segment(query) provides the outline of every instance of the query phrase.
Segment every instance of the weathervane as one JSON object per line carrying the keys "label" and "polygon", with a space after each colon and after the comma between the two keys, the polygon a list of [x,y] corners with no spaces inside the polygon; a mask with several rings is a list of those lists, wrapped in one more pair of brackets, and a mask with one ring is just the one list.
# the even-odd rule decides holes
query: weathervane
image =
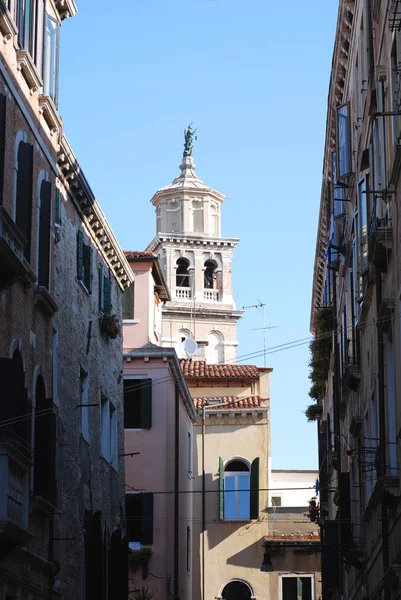
{"label": "weathervane", "polygon": [[192,156],[193,144],[193,139],[197,140],[197,138],[195,134],[197,130],[193,130],[192,126],[192,122],[184,131],[184,140],[185,138],[183,157],[186,158],[184,157]]}

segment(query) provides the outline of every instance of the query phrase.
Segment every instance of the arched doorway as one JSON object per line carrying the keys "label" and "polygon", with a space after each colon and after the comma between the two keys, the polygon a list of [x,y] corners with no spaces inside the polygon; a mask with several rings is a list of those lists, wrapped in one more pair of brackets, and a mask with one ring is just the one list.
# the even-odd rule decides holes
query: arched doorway
{"label": "arched doorway", "polygon": [[222,600],[250,600],[252,596],[251,588],[244,582],[239,580],[234,580],[226,584],[222,592]]}

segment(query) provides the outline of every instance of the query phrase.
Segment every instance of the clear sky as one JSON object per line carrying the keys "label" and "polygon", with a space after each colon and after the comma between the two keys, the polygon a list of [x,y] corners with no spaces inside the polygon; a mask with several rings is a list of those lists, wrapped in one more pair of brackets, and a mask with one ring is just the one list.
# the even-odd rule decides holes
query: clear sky
{"label": "clear sky", "polygon": [[[338,5],[337,0],[241,0],[121,0],[117,3],[103,0],[77,0],[78,14],[64,23],[61,31],[60,104],[66,135],[123,249],[144,249],[155,235],[155,215],[150,200],[155,191],[178,175],[182,153],[184,128],[193,121],[198,137],[194,151],[198,175],[209,185],[229,196],[223,206],[222,235],[241,238],[234,256],[234,285],[237,307],[266,302],[268,325],[279,327],[267,331],[268,348],[309,336],[311,290],[320,194],[327,97]],[[271,377],[272,466],[277,469],[305,469],[317,467],[316,425],[307,423],[303,411],[309,402],[308,344],[267,355],[267,364],[275,369]],[[263,366],[263,356],[247,361],[245,355],[263,351],[263,331],[252,331],[263,326],[262,309],[248,309],[239,326],[239,360]]]}

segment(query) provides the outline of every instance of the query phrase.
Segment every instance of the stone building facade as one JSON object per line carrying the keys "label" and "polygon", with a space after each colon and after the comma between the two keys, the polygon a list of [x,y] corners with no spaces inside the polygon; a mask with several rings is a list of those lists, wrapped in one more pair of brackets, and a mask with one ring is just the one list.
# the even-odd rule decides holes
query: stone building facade
{"label": "stone building facade", "polygon": [[225,196],[207,185],[196,175],[193,156],[184,156],[180,166],[181,174],[170,184],[158,190],[151,200],[156,210],[156,236],[146,250],[158,254],[171,294],[171,300],[163,307],[162,345],[175,348],[180,359],[188,357],[188,347],[184,344],[189,337],[197,342],[196,356],[212,363],[236,362],[237,352],[237,339],[236,326],[243,312],[235,308],[232,287],[232,264],[233,252],[239,239],[221,237],[221,218],[222,206]]}
{"label": "stone building facade", "polygon": [[320,513],[323,548],[323,600],[337,594],[357,600],[382,598],[393,600],[400,597],[401,556],[400,483],[401,382],[399,366],[401,359],[400,298],[400,174],[401,98],[400,93],[401,3],[397,1],[350,1],[340,0],[329,93],[322,187],[313,283],[311,328],[319,341],[321,318],[328,318],[332,343],[317,360],[325,367],[326,377],[314,390],[319,412]]}
{"label": "stone building facade", "polygon": [[119,456],[123,449],[122,403],[122,338],[110,339],[99,318],[107,311],[122,315],[122,291],[135,279],[63,133],[63,122],[57,110],[58,52],[61,21],[77,12],[73,0],[38,2],[11,0],[0,3],[0,31],[2,38],[0,58],[0,414],[0,599],[32,600],[58,596],[65,598],[92,598],[100,589],[109,591],[109,597],[125,596],[119,583],[111,595],[124,546],[121,542],[124,525],[123,462]]}

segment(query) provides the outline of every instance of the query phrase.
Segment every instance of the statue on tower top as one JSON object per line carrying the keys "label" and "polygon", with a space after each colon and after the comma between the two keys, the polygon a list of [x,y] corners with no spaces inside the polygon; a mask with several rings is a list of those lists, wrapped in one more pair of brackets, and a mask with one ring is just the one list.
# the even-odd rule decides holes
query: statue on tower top
{"label": "statue on tower top", "polygon": [[193,144],[193,139],[197,139],[196,135],[195,134],[197,130],[193,130],[192,126],[192,122],[184,131],[184,137],[185,141],[184,146],[183,158],[190,156],[192,156]]}

